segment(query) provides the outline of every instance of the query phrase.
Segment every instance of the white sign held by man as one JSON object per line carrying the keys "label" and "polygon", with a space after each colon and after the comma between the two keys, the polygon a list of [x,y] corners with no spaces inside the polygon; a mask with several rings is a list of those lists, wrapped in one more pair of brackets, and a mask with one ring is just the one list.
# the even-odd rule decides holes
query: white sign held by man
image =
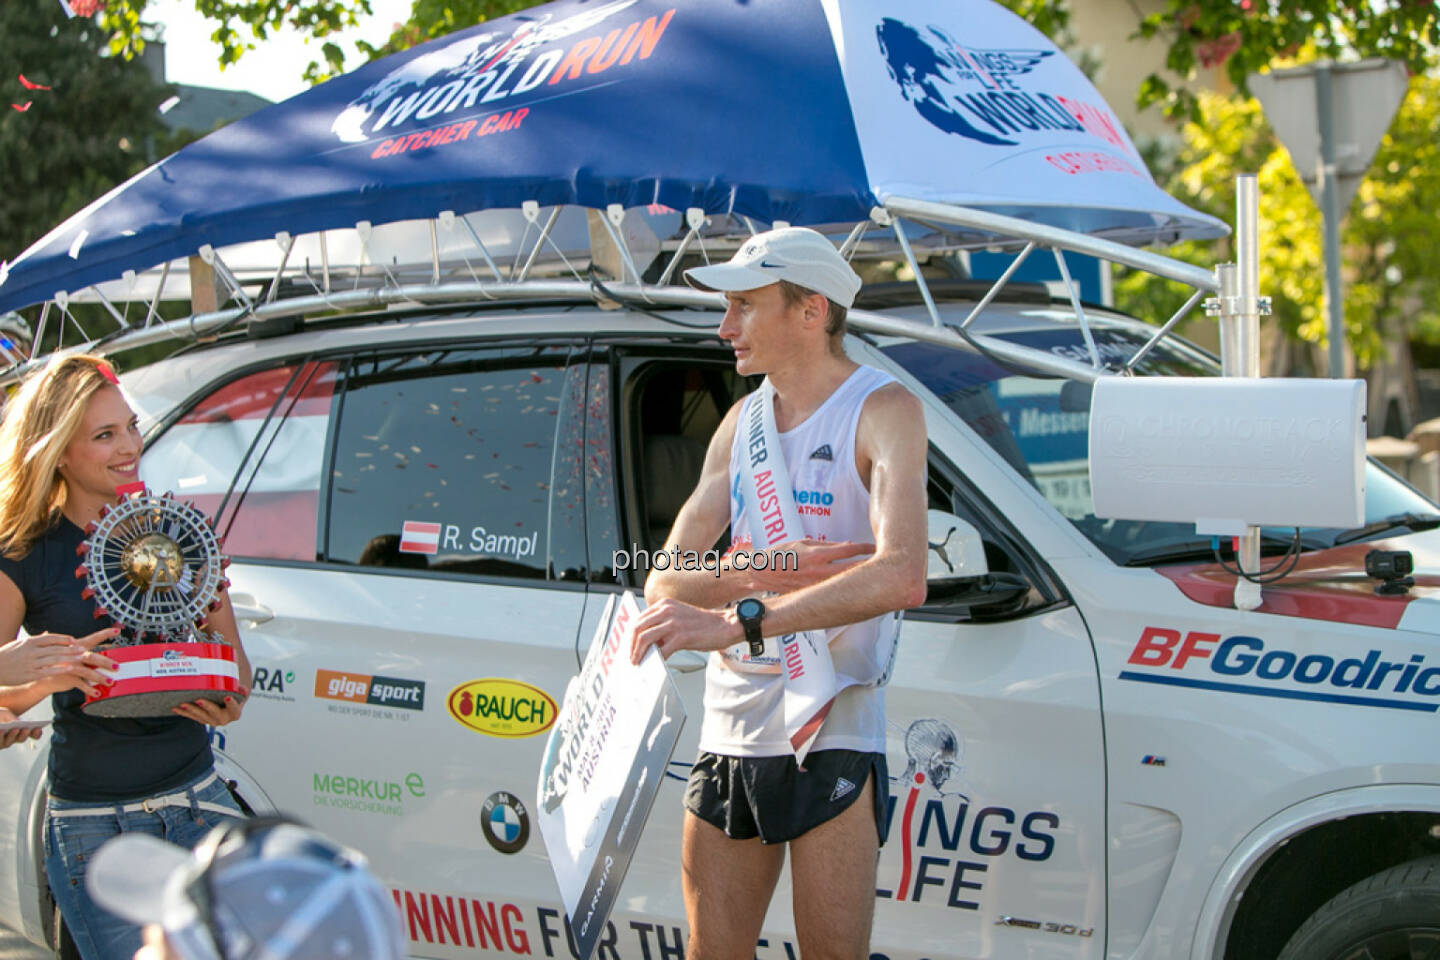
{"label": "white sign held by man", "polygon": [[557,881],[580,960],[589,960],[606,923],[676,743],[685,717],[682,703],[659,654],[652,648],[637,667],[630,662],[631,628],[641,609],[632,592],[610,599],[578,677],[569,684],[540,769],[536,805],[540,830]]}

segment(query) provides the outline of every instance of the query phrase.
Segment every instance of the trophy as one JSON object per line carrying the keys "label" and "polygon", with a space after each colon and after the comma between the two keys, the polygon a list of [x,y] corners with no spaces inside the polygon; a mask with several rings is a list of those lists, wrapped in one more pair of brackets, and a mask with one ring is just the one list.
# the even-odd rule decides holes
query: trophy
{"label": "trophy", "polygon": [[76,548],[83,561],[75,575],[88,581],[81,595],[96,602],[96,617],[108,615],[123,629],[112,645],[103,652],[119,665],[113,683],[87,698],[80,708],[88,714],[105,717],[166,717],[177,704],[204,698],[219,703],[228,695],[239,695],[238,672],[234,649],[205,627],[205,614],[216,606],[222,567],[227,564],[208,519],[194,506],[166,494],[156,497],[137,484],[138,492],[122,491],[120,503],[102,509],[100,520],[87,527],[88,538]]}

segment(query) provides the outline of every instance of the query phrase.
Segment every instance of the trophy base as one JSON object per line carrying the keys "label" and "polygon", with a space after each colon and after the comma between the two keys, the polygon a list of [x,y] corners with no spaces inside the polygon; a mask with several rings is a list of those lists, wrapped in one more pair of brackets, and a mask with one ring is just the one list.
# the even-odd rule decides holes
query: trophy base
{"label": "trophy base", "polygon": [[205,643],[158,643],[109,648],[103,652],[118,665],[114,683],[101,689],[98,696],[87,698],[80,710],[91,716],[108,717],[169,717],[173,706],[203,698],[221,704],[226,696],[239,696],[238,669],[233,648],[225,644]]}

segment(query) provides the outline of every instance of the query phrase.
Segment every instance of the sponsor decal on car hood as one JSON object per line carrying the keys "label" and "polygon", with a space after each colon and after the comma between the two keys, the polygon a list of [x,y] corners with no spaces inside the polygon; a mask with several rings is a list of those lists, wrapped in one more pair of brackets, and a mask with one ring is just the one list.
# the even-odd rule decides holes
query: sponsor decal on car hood
{"label": "sponsor decal on car hood", "polygon": [[[1281,580],[1263,586],[1260,613],[1396,629],[1440,633],[1440,530],[1387,539],[1366,541],[1301,554],[1294,570]],[[1172,581],[1190,600],[1210,606],[1232,608],[1235,577],[1213,563],[1161,566],[1154,571]],[[1374,591],[1379,582],[1365,574],[1365,557],[1371,550],[1410,551],[1414,562],[1414,585],[1405,594],[1381,596]]]}
{"label": "sponsor decal on car hood", "polygon": [[556,721],[557,705],[547,692],[523,681],[501,678],[485,678],[466,682],[454,688],[447,698],[447,710],[456,721],[469,728],[490,736],[513,738],[534,736],[548,730]]}

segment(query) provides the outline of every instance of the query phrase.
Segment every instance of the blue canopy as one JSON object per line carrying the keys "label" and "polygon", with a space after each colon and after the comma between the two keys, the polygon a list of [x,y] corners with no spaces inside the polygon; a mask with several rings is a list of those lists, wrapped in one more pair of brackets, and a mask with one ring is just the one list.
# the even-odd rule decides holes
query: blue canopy
{"label": "blue canopy", "polygon": [[989,0],[655,0],[561,0],[460,32],[376,62],[235,122],[160,161],[66,221],[0,270],[0,311],[37,302],[215,246],[312,231],[538,203],[630,208],[650,204],[814,225],[861,221],[894,196],[988,210],[1132,242],[1221,235],[1224,225],[1179,203],[1156,186],[1122,126],[1086,78],[1040,32]]}

